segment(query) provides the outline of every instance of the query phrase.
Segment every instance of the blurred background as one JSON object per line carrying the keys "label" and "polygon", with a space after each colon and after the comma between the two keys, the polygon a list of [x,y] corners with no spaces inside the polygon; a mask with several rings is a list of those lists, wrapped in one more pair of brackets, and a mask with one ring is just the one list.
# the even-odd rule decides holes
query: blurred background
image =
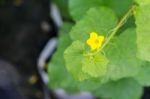
{"label": "blurred background", "polygon": [[38,58],[41,51],[49,39],[56,36],[57,30],[55,25],[50,16],[50,0],[0,0],[0,99],[44,99],[44,90],[43,83],[40,76],[38,72],[37,63]]}

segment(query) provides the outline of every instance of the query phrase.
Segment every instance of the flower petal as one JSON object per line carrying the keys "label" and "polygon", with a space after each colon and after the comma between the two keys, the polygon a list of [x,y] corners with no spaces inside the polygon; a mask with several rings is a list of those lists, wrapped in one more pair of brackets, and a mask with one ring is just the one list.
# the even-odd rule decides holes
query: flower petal
{"label": "flower petal", "polygon": [[102,43],[104,40],[104,36],[98,36],[98,40]]}
{"label": "flower petal", "polygon": [[98,47],[97,44],[92,44],[91,47],[92,50],[98,49],[96,48]]}
{"label": "flower petal", "polygon": [[100,36],[95,32],[91,32],[90,34],[90,38],[85,42],[90,46],[91,50],[95,50],[100,48],[101,47],[104,40],[104,36]]}
{"label": "flower petal", "polygon": [[90,38],[94,39],[95,38],[99,37],[98,36],[96,32],[91,32],[90,34]]}
{"label": "flower petal", "polygon": [[91,41],[93,40],[89,39],[85,42],[90,46],[91,46],[93,42]]}

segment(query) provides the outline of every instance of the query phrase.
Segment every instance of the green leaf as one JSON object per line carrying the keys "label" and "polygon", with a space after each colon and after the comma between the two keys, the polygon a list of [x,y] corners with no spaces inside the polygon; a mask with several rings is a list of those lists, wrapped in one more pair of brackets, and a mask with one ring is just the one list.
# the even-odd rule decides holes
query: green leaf
{"label": "green leaf", "polygon": [[120,17],[124,16],[122,15],[125,14],[132,4],[133,2],[133,0],[123,0],[125,1],[119,0],[70,0],[69,3],[69,7],[70,13],[74,20],[77,21],[83,18],[83,17],[89,9],[94,7],[105,6],[110,8],[115,11],[118,16]]}
{"label": "green leaf", "polygon": [[141,68],[141,66],[143,63],[143,62],[136,58],[136,36],[135,29],[131,29],[133,28],[129,29],[128,29],[122,33],[111,42],[110,43],[104,50],[105,50],[106,56],[109,60],[107,74],[104,78],[106,79],[117,80],[123,78],[129,77],[133,77],[137,75]]}
{"label": "green leaf", "polygon": [[[56,89],[57,88],[62,88],[66,89],[70,91],[75,89],[76,82],[74,82],[73,78],[71,76],[67,71],[66,69],[64,60],[63,55],[65,49],[71,44],[71,40],[69,35],[68,33],[71,28],[70,23],[65,23],[61,28],[59,32],[58,44],[57,49],[53,56],[52,57],[52,58],[48,64],[48,69],[49,81],[50,79],[49,84],[50,88]],[[70,85],[69,87],[67,86]]]}
{"label": "green leaf", "polygon": [[[64,53],[64,57],[66,62],[66,64],[68,71],[72,73],[73,76],[77,79],[81,81],[87,79],[91,78],[91,77],[95,78],[100,77],[104,75],[106,73],[108,60],[107,59],[104,55],[100,54],[93,56],[92,56],[85,54],[86,52],[85,48],[85,44],[79,41],[74,41],[71,46],[70,46],[66,49]],[[86,55],[88,56],[85,56]]]}
{"label": "green leaf", "polygon": [[[137,14],[135,16],[136,20],[136,24],[137,28],[136,27],[137,37],[137,50],[138,48],[137,53],[137,55],[140,59],[148,61],[150,61],[150,37],[149,39],[150,35],[150,27],[149,29],[150,25],[150,13],[149,15],[150,11],[150,3],[147,4],[145,1],[143,1],[143,3],[142,2],[141,0],[140,4],[142,4],[138,9],[137,10]],[[145,4],[143,4],[144,3],[145,2]]]}
{"label": "green leaf", "polygon": [[70,33],[72,40],[79,40],[83,42],[85,42],[89,37],[90,32],[96,32],[101,35],[105,35],[109,32],[110,32],[111,29],[115,27],[117,23],[117,19],[113,11],[107,8],[103,7],[100,7],[96,8],[91,8],[87,13],[84,18],[76,23],[76,24],[72,29]]}
{"label": "green leaf", "polygon": [[86,79],[87,77],[87,73],[86,75],[83,71],[82,73],[82,61],[84,57],[83,55],[85,50],[85,46],[84,43],[83,43],[79,41],[75,41],[71,44],[73,45],[71,45],[65,50],[64,55],[65,60],[67,69],[69,70],[67,71],[70,71],[75,79],[81,80],[81,81]]}
{"label": "green leaf", "polygon": [[80,82],[74,79],[67,70],[65,64],[63,56],[64,52],[65,49],[70,45],[71,41],[69,35],[67,34],[69,30],[69,26],[71,29],[70,23],[65,23],[61,28],[59,32],[59,36],[60,36],[58,40],[58,47],[55,53],[50,61],[48,65],[48,69],[49,79],[50,79],[49,84],[50,88],[55,89],[62,88],[69,92],[70,93],[75,93],[81,91],[81,90],[86,91],[91,91],[97,89],[97,86],[99,86],[99,82],[96,83],[95,81],[84,81]]}
{"label": "green leaf", "polygon": [[[63,55],[65,49],[69,46],[71,41],[68,34],[64,34],[63,36],[59,38],[58,43],[58,48],[57,50],[50,61],[48,65],[48,69],[49,79],[50,79],[49,84],[51,87],[52,88],[57,88],[58,86],[61,87],[66,88],[69,86],[67,85],[66,84],[66,83],[69,79],[70,81],[71,76],[70,78],[69,72],[68,74],[66,68],[65,70],[65,65]],[[67,78],[64,77],[68,76],[67,77]],[[60,71],[61,69],[61,73]]]}
{"label": "green leaf", "polygon": [[140,5],[145,5],[150,4],[150,0],[143,0],[145,1],[141,0],[134,0]]}
{"label": "green leaf", "polygon": [[126,13],[133,3],[133,0],[103,0],[105,4],[105,6],[106,6],[114,10],[119,17],[121,17]]}
{"label": "green leaf", "polygon": [[[59,32],[58,36],[60,37],[67,33],[68,35],[73,25],[73,23],[68,22],[64,22],[62,26],[59,30]],[[70,38],[70,37],[69,36],[69,38]],[[71,42],[71,41],[70,40],[70,42]]]}
{"label": "green leaf", "polygon": [[143,65],[139,73],[135,78],[142,86],[150,86],[150,76],[149,78],[150,70],[150,63],[148,62],[147,61],[144,65],[144,67]]}
{"label": "green leaf", "polygon": [[[62,88],[66,90],[66,91],[70,93],[74,93],[78,92],[82,90],[87,91],[92,91],[98,88],[96,87],[99,86],[99,82],[96,83],[95,81],[84,81],[80,82],[74,79],[67,70],[64,62],[63,54],[65,49],[70,45],[71,41],[68,34],[61,33],[65,35],[63,35],[59,38],[58,43],[58,49],[53,56],[51,61],[50,62],[48,66],[48,70],[49,78],[50,79],[49,84],[50,88],[55,89]],[[65,28],[62,29],[65,30]]]}
{"label": "green leaf", "polygon": [[89,9],[90,8],[98,6],[102,4],[102,0],[69,0],[69,6],[70,14],[72,15],[73,19],[77,21],[77,20],[81,19],[84,15]]}
{"label": "green leaf", "polygon": [[97,55],[93,56],[95,57],[84,57],[83,62],[83,67],[82,68],[83,72],[84,72],[92,76],[93,77],[98,77],[102,76],[106,73],[108,61],[106,57],[104,55],[100,54]]}
{"label": "green leaf", "polygon": [[134,79],[130,78],[125,78],[127,79],[122,79],[117,81],[113,81],[105,84],[100,87],[96,94],[99,96],[100,96],[105,99],[140,99],[140,98],[142,94],[142,86],[137,83]]}

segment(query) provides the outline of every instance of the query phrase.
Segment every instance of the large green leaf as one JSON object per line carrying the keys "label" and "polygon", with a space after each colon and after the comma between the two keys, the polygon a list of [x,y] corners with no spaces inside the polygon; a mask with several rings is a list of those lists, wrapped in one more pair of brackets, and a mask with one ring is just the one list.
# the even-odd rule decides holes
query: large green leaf
{"label": "large green leaf", "polygon": [[74,79],[67,70],[65,64],[63,56],[64,50],[70,45],[71,41],[68,34],[64,34],[67,33],[65,32],[69,30],[68,26],[64,25],[60,32],[61,36],[62,37],[59,37],[58,43],[58,47],[50,62],[48,66],[49,80],[50,80],[49,83],[50,88],[55,89],[62,88],[66,90],[66,91],[70,93],[74,93],[78,92],[82,90],[87,91],[92,91],[97,89],[97,86],[101,85],[98,83],[100,82],[90,81],[84,81],[80,82]]}
{"label": "large green leaf", "polygon": [[133,3],[133,0],[103,0],[106,6],[109,7],[114,10],[119,17],[121,17],[126,13]]}
{"label": "large green leaf", "polygon": [[125,14],[128,10],[132,4],[133,2],[133,0],[123,0],[125,1],[119,0],[70,0],[69,3],[69,5],[70,13],[74,20],[77,20],[75,21],[82,19],[82,18],[89,9],[93,7],[105,6],[110,8],[114,10],[119,17],[123,16],[123,14]]}
{"label": "large green leaf", "polygon": [[104,49],[106,54],[106,56],[109,60],[108,69],[106,74],[106,79],[116,80],[121,78],[128,77],[133,77],[137,75],[141,68],[141,66],[143,63],[143,62],[136,58],[136,36],[135,29],[130,28],[132,29],[128,29],[124,32],[120,34],[122,35],[119,35],[119,37],[115,37],[117,38],[112,41],[112,45],[111,43]]}
{"label": "large green leaf", "polygon": [[97,92],[96,93],[97,95],[102,97],[102,99],[140,99],[140,98],[142,94],[142,86],[137,83],[134,79],[130,78],[125,78],[127,79],[122,79],[114,82],[114,81],[107,83],[101,86]]}
{"label": "large green leaf", "polygon": [[141,85],[146,86],[150,86],[150,76],[149,78],[150,70],[150,63],[148,62],[146,62],[142,67],[139,73],[135,78]]}
{"label": "large green leaf", "polygon": [[80,82],[74,79],[67,70],[65,64],[63,56],[64,52],[64,51],[71,43],[71,41],[69,35],[67,34],[71,27],[70,25],[72,24],[69,23],[65,23],[62,27],[59,32],[59,36],[60,36],[58,40],[58,45],[57,49],[50,62],[48,66],[49,80],[50,78],[49,84],[50,88],[55,89],[62,88],[71,93],[73,93],[81,91],[81,90],[86,91],[92,91],[97,90],[97,87],[100,86],[99,82],[91,81],[84,81]]}
{"label": "large green leaf", "polygon": [[[70,43],[69,37],[67,34],[63,36],[59,39],[59,41],[58,45],[59,44],[58,48],[63,46],[63,49],[58,49],[56,53],[54,54],[50,63],[49,64],[49,80],[50,78],[49,84],[50,88],[55,89],[62,88],[66,90],[66,91],[70,93],[74,93],[78,92],[82,90],[83,91],[93,91],[97,90],[97,87],[101,85],[100,84],[99,82],[91,81],[84,81],[80,82],[74,79],[67,70],[65,65],[63,57],[64,49],[64,48],[69,46],[67,45],[69,44],[67,41],[69,41]],[[65,44],[65,45],[64,47],[64,42],[65,43],[68,43],[68,44]]]}
{"label": "large green leaf", "polygon": [[64,57],[66,62],[66,66],[69,72],[71,72],[73,76],[77,79],[82,81],[83,80],[93,77],[93,78],[100,77],[104,75],[106,73],[108,60],[107,59],[104,55],[100,54],[93,56],[85,56],[86,51],[85,48],[85,44],[79,41],[74,41],[71,46],[70,46],[66,49],[64,53]]}
{"label": "large green leaf", "polygon": [[99,7],[95,8],[91,8],[87,13],[84,18],[76,23],[76,24],[72,29],[70,33],[71,34],[71,38],[74,40],[79,40],[83,42],[84,42],[88,39],[90,32],[96,32],[101,35],[106,35],[109,31],[110,33],[111,29],[115,27],[117,23],[117,19],[113,11],[107,8],[103,7]]}
{"label": "large green leaf", "polygon": [[[134,29],[130,29],[122,33],[115,39],[108,44],[104,50],[109,61],[106,75],[104,77],[104,82],[106,79],[106,81],[110,79],[113,80],[117,80],[126,77],[133,77],[139,73],[142,63],[139,59],[136,58],[136,34]],[[83,42],[85,45],[86,40],[88,39],[90,31],[94,31],[100,34],[102,34],[106,36],[113,27],[115,27],[116,23],[116,19],[115,16],[111,19],[110,15],[111,16],[115,15],[111,12],[111,10],[104,8],[93,8],[91,9],[90,9],[86,16],[76,24],[73,28],[71,32],[71,36],[73,40],[79,40]],[[106,16],[110,18],[103,17]],[[84,27],[81,26],[85,25],[84,26]],[[106,24],[101,24],[104,23]],[[98,13],[99,12],[101,13]],[[100,23],[97,23],[98,22]],[[103,32],[104,31],[106,32]]]}
{"label": "large green leaf", "polygon": [[[141,69],[141,67],[143,64],[144,63],[140,60],[136,58],[136,36],[135,29],[132,28],[127,30],[117,37],[113,41],[112,40],[108,46],[104,49],[106,57],[109,59],[109,63],[108,64],[107,63],[107,60],[105,58],[101,58],[105,60],[102,62],[99,63],[98,66],[100,65],[101,66],[100,68],[104,65],[105,66],[107,64],[108,65],[107,70],[107,71],[104,76],[103,80],[106,81],[111,79],[112,80],[117,80],[123,78],[129,77],[133,77],[137,75]],[[85,73],[89,74],[91,76],[95,76],[96,78],[95,72],[98,76],[98,72],[94,70],[92,62],[91,64],[89,60],[84,57],[82,57],[81,59],[80,57],[80,63],[81,61],[82,59],[84,63],[87,63],[84,65],[81,62],[80,65],[81,66],[83,66],[82,69]],[[71,56],[76,56],[77,58],[78,54],[73,53],[75,54]],[[72,51],[75,49],[73,48],[69,49]],[[79,44],[77,44],[73,46],[79,46]],[[102,69],[104,73],[104,70],[106,70],[106,66],[105,69]],[[86,68],[86,72],[85,72],[84,68]],[[78,65],[78,64],[73,63],[73,64]],[[100,63],[104,64],[102,66]],[[70,58],[69,58],[69,59],[73,60]],[[78,68],[81,69],[81,68],[82,67]],[[69,52],[68,55],[70,54]],[[97,66],[96,68],[98,69]],[[78,59],[77,61],[79,61]],[[100,71],[99,69],[98,71]],[[83,51],[84,53],[84,50]],[[93,63],[93,60],[92,61]]]}
{"label": "large green leaf", "polygon": [[140,5],[141,4],[139,8],[137,9],[136,16],[135,14],[137,29],[136,27],[137,37],[137,45],[138,49],[137,52],[137,56],[141,59],[145,60],[150,61],[150,37],[149,39],[150,35],[150,13],[149,15],[150,11],[150,4],[149,0],[147,2],[143,1],[141,1],[139,0]]}
{"label": "large green leaf", "polygon": [[70,93],[74,93],[78,92],[82,90],[87,91],[92,91],[97,89],[97,85],[98,86],[100,85],[99,82],[91,81],[84,81],[80,82],[74,79],[71,74],[70,74],[66,68],[64,59],[63,55],[66,48],[71,44],[71,40],[70,39],[69,34],[67,34],[67,31],[69,31],[69,27],[71,26],[67,26],[70,24],[64,24],[66,25],[62,27],[59,33],[61,35],[58,40],[58,47],[56,51],[53,56],[48,65],[49,82],[49,84],[50,88],[55,89],[62,88],[66,90],[66,91]]}
{"label": "large green leaf", "polygon": [[78,20],[82,18],[86,12],[87,10],[88,12],[89,8],[98,6],[102,4],[102,0],[69,0],[69,3],[70,13],[72,16],[74,20]]}

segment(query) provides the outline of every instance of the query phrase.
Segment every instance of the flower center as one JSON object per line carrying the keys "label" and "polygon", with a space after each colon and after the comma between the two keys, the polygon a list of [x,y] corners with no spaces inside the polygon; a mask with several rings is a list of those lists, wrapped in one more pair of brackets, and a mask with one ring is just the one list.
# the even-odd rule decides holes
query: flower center
{"label": "flower center", "polygon": [[95,41],[95,44],[99,44],[99,40],[97,38]]}

